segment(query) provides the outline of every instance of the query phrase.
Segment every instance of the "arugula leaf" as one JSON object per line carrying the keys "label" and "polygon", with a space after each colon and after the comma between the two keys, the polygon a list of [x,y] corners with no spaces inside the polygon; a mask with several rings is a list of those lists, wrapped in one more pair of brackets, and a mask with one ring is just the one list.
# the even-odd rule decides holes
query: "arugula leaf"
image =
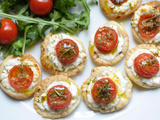
{"label": "arugula leaf", "polygon": [[[6,53],[4,53],[4,57],[6,57],[11,54],[18,55],[22,56],[24,51],[24,42],[26,47],[29,46],[33,45],[37,40],[40,40],[40,38],[44,39],[45,35],[47,29],[50,28],[52,33],[65,32],[65,33],[76,34],[85,29],[87,30],[90,23],[90,10],[87,4],[86,0],[76,0],[79,2],[83,5],[84,9],[80,14],[68,12],[68,8],[76,6],[75,2],[77,1],[73,0],[54,0],[54,6],[52,11],[48,15],[41,17],[39,17],[35,15],[30,11],[28,3],[28,0],[5,0],[4,2],[0,2],[0,9],[4,12],[0,12],[0,16],[5,18],[14,19],[17,25],[18,31],[18,35],[16,39],[13,43],[6,45],[1,45],[0,43],[0,46],[2,50],[6,49]],[[25,30],[29,28],[26,26],[32,26],[29,30],[28,29],[26,33]],[[12,14],[9,14],[10,11],[12,11]],[[24,37],[25,38],[27,39],[25,41]]]}

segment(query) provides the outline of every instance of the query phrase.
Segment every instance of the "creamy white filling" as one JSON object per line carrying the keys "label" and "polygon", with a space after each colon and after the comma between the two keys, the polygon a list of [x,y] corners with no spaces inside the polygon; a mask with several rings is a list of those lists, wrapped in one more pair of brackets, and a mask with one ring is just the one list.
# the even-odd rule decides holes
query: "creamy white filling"
{"label": "creamy white filling", "polygon": [[[75,40],[75,39],[68,35],[63,33],[58,33],[60,34],[53,35],[49,38],[49,42],[47,46],[47,54],[49,58],[50,62],[51,60],[52,62],[56,67],[54,67],[54,70],[64,71],[62,70],[69,71],[67,70],[72,69],[76,67],[82,63],[84,62],[84,58],[86,58],[86,53],[83,52],[83,49],[79,42]],[[66,64],[62,64],[58,59],[56,53],[56,49],[55,49],[58,42],[63,39],[68,39],[66,38],[73,40],[78,46],[79,50],[79,54],[76,60],[72,63]]]}
{"label": "creamy white filling", "polygon": [[[105,53],[107,54],[102,53],[98,50],[94,44],[94,39],[96,31],[91,35],[90,43],[92,47],[93,46],[94,46],[94,50],[97,54],[98,57],[105,60],[111,61],[121,52],[123,48],[124,40],[121,34],[118,32],[117,27],[118,26],[110,25],[106,25],[104,26],[110,27],[116,31],[118,35],[118,42],[117,49],[112,53]],[[102,25],[100,28],[103,27]]]}
{"label": "creamy white filling", "polygon": [[39,77],[39,72],[35,69],[34,64],[33,62],[27,60],[23,61],[22,62],[20,57],[16,57],[18,58],[14,58],[7,61],[4,65],[4,70],[2,71],[0,80],[2,83],[2,84],[4,87],[13,91],[16,91],[10,84],[8,77],[9,71],[10,69],[16,65],[17,65],[21,64],[26,65],[30,67],[32,71],[34,76],[33,75],[33,80],[31,84],[27,89],[28,90],[32,90],[33,87],[37,84],[37,80]]}
{"label": "creamy white filling", "polygon": [[[160,69],[157,74],[151,78],[149,78],[147,79],[140,76],[135,72],[134,67],[134,59],[140,54],[144,53],[148,53],[153,54],[154,53],[158,53],[158,55],[160,55],[159,51],[156,49],[149,49],[151,50],[145,49],[140,49],[138,50],[131,55],[127,62],[127,65],[131,70],[134,75],[135,76],[136,76],[140,79],[141,79],[143,83],[145,83],[150,86],[155,86],[160,84]],[[159,62],[160,65],[160,57],[156,57]]]}
{"label": "creamy white filling", "polygon": [[[73,105],[74,104],[75,104],[78,97],[78,90],[76,86],[71,82],[70,83],[63,81],[54,81],[52,84],[47,87],[46,91],[39,96],[39,98],[37,98],[36,103],[39,108],[43,110],[47,110],[51,112],[53,114],[59,114],[65,110],[72,107]],[[49,105],[48,107],[47,99],[45,99],[42,103],[42,98],[47,98],[47,94],[48,90],[54,86],[55,86],[58,85],[63,85],[67,87],[70,91],[72,95],[72,99],[70,104],[69,105],[69,106],[64,109],[57,110],[55,111],[54,109],[50,109]]]}
{"label": "creamy white filling", "polygon": [[111,0],[107,0],[107,4],[106,4],[108,7],[109,8],[114,12],[112,13],[118,13],[123,14],[125,12],[126,15],[129,11],[130,13],[130,9],[131,9],[139,2],[136,0],[129,0],[121,5],[116,5],[111,2]]}
{"label": "creamy white filling", "polygon": [[[152,13],[156,15],[157,14],[159,14],[159,12],[155,11],[157,10],[152,7],[153,6],[148,5],[144,5],[142,6],[136,11],[135,12],[132,20],[131,23],[133,28],[134,26],[134,28],[138,34],[140,36],[141,36],[138,30],[138,26],[137,28],[138,22],[139,20],[141,15],[144,13]],[[156,42],[154,43],[160,42],[160,38],[159,40],[160,36],[160,31],[155,37],[149,40],[147,40],[143,38],[142,38],[145,43],[149,43]]]}
{"label": "creamy white filling", "polygon": [[[106,110],[107,110],[116,106],[117,106],[121,98],[122,101],[123,99],[119,96],[124,93],[126,89],[128,81],[124,79],[124,78],[121,71],[115,71],[111,68],[109,69],[103,71],[105,72],[102,72],[102,76],[101,77],[97,77],[91,81],[89,85],[88,84],[87,93],[87,98],[88,102],[94,106],[94,107],[98,107],[100,106]],[[97,81],[102,78],[107,78],[107,77],[112,79],[116,84],[118,89],[117,91],[118,91],[115,99],[113,100],[115,101],[113,101],[107,105],[96,103],[98,102],[95,102],[92,96],[91,91],[94,85],[93,81],[92,83],[93,80]],[[117,81],[119,82],[115,81],[115,78],[113,77],[117,77],[116,80],[119,80]]]}

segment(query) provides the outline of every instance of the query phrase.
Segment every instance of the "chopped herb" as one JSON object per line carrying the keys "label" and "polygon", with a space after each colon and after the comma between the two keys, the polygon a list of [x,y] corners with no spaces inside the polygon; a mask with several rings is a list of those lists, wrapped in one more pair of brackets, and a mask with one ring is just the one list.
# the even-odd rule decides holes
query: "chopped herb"
{"label": "chopped herb", "polygon": [[160,16],[160,14],[154,16],[153,17],[145,21],[148,22],[151,20],[156,18]]}
{"label": "chopped herb", "polygon": [[53,87],[54,90],[57,95],[61,97],[63,97],[65,96],[60,93]]}

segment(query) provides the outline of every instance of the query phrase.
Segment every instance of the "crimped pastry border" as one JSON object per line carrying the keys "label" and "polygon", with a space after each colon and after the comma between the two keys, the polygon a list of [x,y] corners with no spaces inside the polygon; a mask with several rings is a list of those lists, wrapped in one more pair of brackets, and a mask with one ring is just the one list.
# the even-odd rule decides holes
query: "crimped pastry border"
{"label": "crimped pastry border", "polygon": [[[16,99],[26,99],[33,95],[35,91],[36,87],[36,86],[33,87],[32,92],[29,93],[31,94],[25,94],[21,92],[15,91],[15,92],[11,90],[6,88],[2,85],[1,80],[0,82],[0,86],[4,92],[8,94],[10,96]],[[40,75],[37,81],[37,83],[41,81],[42,79],[42,73],[40,65],[35,58],[28,53],[25,53],[23,57],[21,57],[22,61],[26,59],[27,59],[35,63],[36,65],[37,67],[38,65],[39,71],[39,75]],[[17,57],[19,56],[11,55],[9,56],[1,63],[0,68],[0,74],[2,72],[4,68],[4,64],[10,59],[12,59],[16,57]]]}
{"label": "crimped pastry border", "polygon": [[160,87],[160,83],[158,86],[150,86],[145,83],[143,83],[141,79],[139,77],[135,77],[132,72],[130,68],[127,66],[127,62],[132,54],[138,50],[139,49],[148,49],[155,48],[159,50],[160,52],[160,47],[152,44],[141,44],[129,50],[129,52],[127,54],[125,61],[125,70],[129,78],[138,85],[144,88],[155,88]]}
{"label": "crimped pastry border", "polygon": [[[117,26],[118,34],[122,35],[123,39],[124,39],[124,43],[122,47],[122,51],[117,55],[115,56],[113,60],[110,61],[102,59],[103,58],[99,58],[99,57],[96,52],[96,55],[94,51],[94,53],[89,50],[90,55],[94,62],[98,64],[98,65],[102,65],[103,67],[103,65],[107,66],[116,64],[117,63],[123,58],[127,51],[129,46],[129,37],[127,33],[123,27],[118,23],[115,21],[108,21],[110,22],[106,22],[103,26],[108,25],[112,25]],[[90,47],[90,43],[88,48],[89,49]]]}
{"label": "crimped pastry border", "polygon": [[89,78],[84,82],[83,83],[81,86],[82,95],[83,99],[88,107],[96,111],[100,111],[102,113],[108,113],[117,111],[121,109],[127,105],[132,95],[132,84],[128,77],[123,73],[125,72],[122,72],[122,74],[125,80],[126,79],[128,82],[127,87],[125,91],[126,95],[126,98],[128,98],[122,101],[121,98],[117,106],[111,108],[107,110],[103,109],[101,106],[97,107],[95,107],[90,103],[89,102],[87,98],[87,90],[88,86],[92,80],[93,79],[97,77],[101,77],[102,75],[101,73],[105,71],[103,70],[112,69],[115,71],[119,71],[120,70],[114,67],[110,67],[102,66],[101,67],[97,67],[92,69],[91,72],[91,74]]}
{"label": "crimped pastry border", "polygon": [[[43,80],[37,85],[35,94],[34,95],[34,107],[38,113],[44,117],[48,118],[52,118],[52,119],[65,117],[69,115],[78,105],[80,102],[81,98],[81,94],[78,86],[75,81],[74,81],[70,78],[68,76],[62,75],[54,75],[56,76],[52,76]],[[38,107],[36,103],[36,101],[40,95],[44,92],[51,83],[55,81],[63,81],[66,80],[70,80],[70,82],[72,82],[77,88],[79,90],[78,97],[75,104],[72,107],[65,110],[61,113],[59,114],[55,114],[57,115],[50,113],[52,112],[46,111],[48,110],[43,110]]]}
{"label": "crimped pastry border", "polygon": [[101,9],[106,16],[112,19],[123,19],[130,15],[131,14],[136,10],[138,9],[142,1],[143,0],[138,0],[138,2],[133,8],[129,10],[130,11],[125,14],[123,13],[124,14],[113,13],[113,12],[109,10],[108,6],[106,5],[106,1],[110,1],[108,0],[99,0],[100,5]]}
{"label": "crimped pastry border", "polygon": [[[86,62],[86,58],[82,60],[84,60],[84,62],[75,68],[71,70],[69,70],[65,72],[66,71],[60,71],[52,69],[57,66],[54,66],[50,60],[49,61],[47,57],[46,46],[48,45],[49,39],[52,35],[50,32],[49,34],[47,34],[44,40],[41,45],[41,57],[40,55],[41,64],[45,69],[56,75],[63,74],[63,75],[72,76],[76,75],[76,74],[84,69]],[[82,48],[82,50],[85,54],[86,52],[84,46],[82,42],[83,41],[80,41],[77,37],[70,35],[71,37],[77,41],[78,41]]]}

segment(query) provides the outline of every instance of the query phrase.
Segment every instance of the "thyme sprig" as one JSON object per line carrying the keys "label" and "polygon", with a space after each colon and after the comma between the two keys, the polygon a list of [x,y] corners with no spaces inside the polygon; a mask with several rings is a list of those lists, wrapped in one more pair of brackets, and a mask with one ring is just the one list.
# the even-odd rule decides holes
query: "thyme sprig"
{"label": "thyme sprig", "polygon": [[160,16],[160,14],[156,15],[151,18],[147,20],[146,19],[146,23],[153,19],[154,19]]}
{"label": "thyme sprig", "polygon": [[54,90],[57,95],[61,97],[66,97],[60,93],[53,87]]}
{"label": "thyme sprig", "polygon": [[107,83],[105,83],[107,84],[103,86],[98,93],[98,95],[105,93],[106,93],[107,90],[112,90],[112,88],[109,88],[110,78]]}
{"label": "thyme sprig", "polygon": [[74,49],[74,47],[66,47],[65,50],[62,51],[61,57],[68,53],[72,53],[71,52],[72,49],[75,55],[76,53]]}

